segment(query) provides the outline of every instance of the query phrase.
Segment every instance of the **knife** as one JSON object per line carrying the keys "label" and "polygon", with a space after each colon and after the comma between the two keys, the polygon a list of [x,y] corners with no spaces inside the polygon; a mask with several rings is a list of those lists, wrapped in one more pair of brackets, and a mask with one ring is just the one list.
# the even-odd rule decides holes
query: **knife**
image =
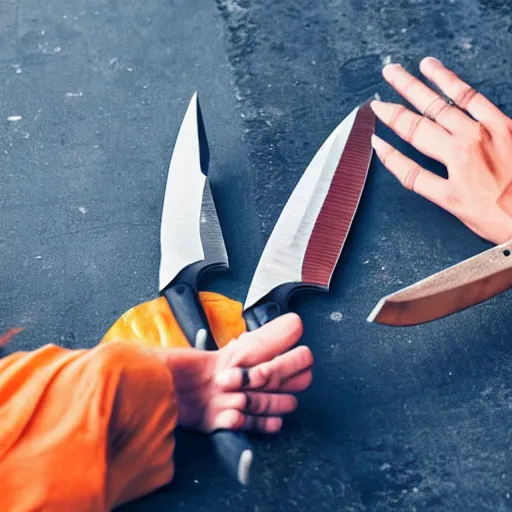
{"label": "knife", "polygon": [[455,313],[487,300],[512,288],[512,240],[479,254],[415,283],[381,299],[367,318],[367,321],[392,326],[411,326],[426,323]]}
{"label": "knife", "polygon": [[288,311],[288,302],[292,295],[299,290],[309,288],[328,291],[332,276],[356,213],[366,180],[372,153],[371,139],[375,126],[375,118],[368,101],[354,109],[334,130],[314,157],[295,188],[284,208],[266,244],[252,280],[244,306],[244,317],[248,330],[256,329]]}
{"label": "knife", "polygon": [[[334,130],[315,155],[290,196],[265,246],[253,277],[244,306],[243,316],[248,331],[255,330],[288,311],[289,298],[297,291],[308,287],[328,291],[332,275],[340,255],[355,215],[366,180],[372,153],[371,139],[376,121],[368,102],[353,110]],[[228,435],[229,431],[220,430],[216,435]]]}
{"label": "knife", "polygon": [[[228,258],[221,229],[207,176],[209,160],[209,149],[198,97],[196,92],[190,102],[179,130],[170,162],[163,204],[161,224],[161,256],[159,274],[159,291],[166,299],[185,337],[195,348],[203,350],[215,350],[217,347],[198,297],[198,281],[205,271],[228,269]],[[236,432],[212,432],[210,436],[214,449],[228,473],[243,484],[247,483],[247,478],[253,457],[253,450],[246,437]]]}

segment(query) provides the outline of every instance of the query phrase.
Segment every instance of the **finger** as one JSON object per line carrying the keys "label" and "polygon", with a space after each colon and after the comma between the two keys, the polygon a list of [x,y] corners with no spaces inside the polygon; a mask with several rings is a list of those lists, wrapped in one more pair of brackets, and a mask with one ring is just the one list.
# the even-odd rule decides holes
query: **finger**
{"label": "finger", "polygon": [[236,346],[236,355],[230,360],[231,366],[246,367],[250,367],[271,359],[287,351],[297,344],[303,332],[302,322],[299,316],[293,313],[283,315],[254,331],[245,333],[236,341],[236,345],[231,344],[233,351]]}
{"label": "finger", "polygon": [[313,357],[309,348],[305,346],[301,346],[277,357],[271,361],[259,365],[251,369],[250,374],[250,387],[253,389],[261,389],[267,391],[281,391],[283,384],[293,377],[298,375],[310,369],[313,364]]}
{"label": "finger", "polygon": [[267,417],[247,416],[244,423],[242,429],[248,431],[254,431],[263,433],[272,434],[279,432],[282,429],[283,419],[279,417]]}
{"label": "finger", "polygon": [[383,67],[383,75],[386,81],[400,94],[413,105],[417,108],[420,113],[428,117],[452,133],[459,131],[466,125],[475,124],[472,120],[458,108],[451,106],[440,96],[425,84],[409,73],[400,64],[391,64]]}
{"label": "finger", "polygon": [[211,430],[224,429],[235,430],[256,431],[269,434],[278,432],[281,429],[283,422],[282,418],[278,417],[249,416],[235,409],[234,409],[224,411],[217,415],[212,424]]}
{"label": "finger", "polygon": [[248,392],[240,393],[220,393],[213,398],[211,402],[211,406],[213,410],[220,410],[235,409],[247,415],[260,416],[280,416],[295,411],[298,405],[298,401],[296,397],[290,394],[282,394],[258,392]]}
{"label": "finger", "polygon": [[420,71],[430,80],[434,83],[458,106],[462,109],[467,110],[474,118],[483,123],[494,124],[504,122],[510,122],[507,116],[503,113],[489,100],[482,94],[477,91],[457,76],[457,74],[447,68],[438,60],[432,57],[427,57],[420,62]]}
{"label": "finger", "polygon": [[372,138],[372,145],[383,165],[401,182],[403,186],[415,192],[438,205],[444,208],[446,207],[446,197],[448,181],[421,167],[412,160],[402,154],[385,141],[374,135]]}
{"label": "finger", "polygon": [[279,390],[281,392],[292,393],[296,393],[301,392],[309,388],[312,382],[313,376],[313,372],[309,369],[288,379],[281,383]]}
{"label": "finger", "polygon": [[223,391],[234,391],[242,389],[263,389],[267,391],[274,390],[280,390],[281,385],[292,377],[305,371],[311,368],[313,361],[313,357],[309,348],[304,346],[300,346],[276,357],[272,360],[260,364],[248,369],[238,368],[230,368],[219,373],[216,377],[216,383]]}
{"label": "finger", "polygon": [[208,424],[211,425],[210,429],[211,431],[219,429],[238,430],[242,429],[246,420],[246,416],[242,412],[237,409],[227,409],[217,414],[213,417],[212,421],[207,421]]}
{"label": "finger", "polygon": [[445,164],[448,160],[452,145],[452,136],[439,125],[423,116],[413,113],[405,107],[401,105],[373,100],[371,104],[372,109],[378,118],[402,138],[424,154]]}

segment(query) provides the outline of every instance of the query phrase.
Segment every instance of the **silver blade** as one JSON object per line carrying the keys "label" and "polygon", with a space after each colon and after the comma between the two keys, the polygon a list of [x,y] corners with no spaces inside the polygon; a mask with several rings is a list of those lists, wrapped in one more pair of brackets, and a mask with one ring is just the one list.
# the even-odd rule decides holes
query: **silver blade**
{"label": "silver blade", "polygon": [[381,299],[367,319],[368,321],[393,326],[408,326],[421,324],[450,315],[486,300],[511,288],[512,288],[512,240],[466,260]]}
{"label": "silver blade", "polygon": [[251,283],[244,307],[244,311],[251,307],[275,288],[283,284],[301,282],[303,262],[315,224],[326,198],[339,162],[354,124],[359,107],[357,107],[336,127],[315,155],[296,186],[285,206],[273,230],[265,247]]}
{"label": "silver blade", "polygon": [[205,266],[228,266],[228,258],[216,210],[203,165],[207,144],[196,92],[191,100],[181,125],[174,148],[170,163],[163,206],[161,225],[161,256],[159,278],[160,292],[169,285],[179,272],[192,263],[203,262]]}

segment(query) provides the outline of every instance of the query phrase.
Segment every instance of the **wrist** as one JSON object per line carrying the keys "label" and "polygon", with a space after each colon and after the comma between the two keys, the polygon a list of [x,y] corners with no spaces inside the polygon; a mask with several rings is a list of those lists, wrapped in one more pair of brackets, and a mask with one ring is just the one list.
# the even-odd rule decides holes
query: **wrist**
{"label": "wrist", "polygon": [[500,208],[499,215],[489,223],[489,236],[488,238],[490,241],[499,245],[507,242],[512,240],[512,215],[508,214],[503,208]]}

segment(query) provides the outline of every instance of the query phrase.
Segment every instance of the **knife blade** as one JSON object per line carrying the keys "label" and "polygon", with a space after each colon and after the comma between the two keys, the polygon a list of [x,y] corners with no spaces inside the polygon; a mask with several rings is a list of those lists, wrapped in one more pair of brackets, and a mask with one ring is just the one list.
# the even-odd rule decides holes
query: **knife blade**
{"label": "knife blade", "polygon": [[[371,138],[375,125],[375,118],[368,101],[352,111],[332,132],[314,156],[289,198],[265,246],[248,291],[243,313],[247,331],[255,330],[286,312],[291,295],[299,289],[310,287],[328,290],[331,278],[355,215],[366,179],[372,154]],[[230,431],[221,429],[216,435],[229,435]]]}
{"label": "knife blade", "polygon": [[244,317],[248,330],[253,330],[287,312],[289,299],[296,291],[306,288],[314,288],[324,291],[328,291],[333,273],[341,253],[357,210],[367,176],[372,154],[371,138],[375,128],[375,118],[368,101],[354,109],[334,130],[316,154],[300,179],[284,208],[266,244],[252,280],[244,306]]}
{"label": "knife blade", "polygon": [[[159,274],[159,291],[166,299],[181,329],[189,342],[196,348],[204,350],[213,350],[217,348],[198,296],[198,281],[205,271],[228,269],[228,257],[215,205],[207,177],[209,160],[208,142],[197,94],[195,92],[189,104],[178,133],[169,167],[161,219],[161,256]],[[215,431],[210,434],[210,439],[222,464],[231,476],[246,485],[253,458],[252,446],[242,433],[227,431]]]}
{"label": "knife blade", "polygon": [[455,313],[487,300],[512,288],[512,240],[470,258],[415,283],[381,299],[367,318],[367,321],[392,326],[411,326],[426,323]]}
{"label": "knife blade", "polygon": [[188,339],[193,341],[196,346],[213,349],[215,345],[204,314],[197,298],[197,286],[199,278],[205,271],[215,269],[227,269],[229,265],[227,253],[215,206],[207,177],[209,154],[208,145],[197,94],[196,92],[191,99],[179,130],[170,162],[163,204],[160,230],[161,252],[159,275],[159,291],[166,297],[177,320]]}

